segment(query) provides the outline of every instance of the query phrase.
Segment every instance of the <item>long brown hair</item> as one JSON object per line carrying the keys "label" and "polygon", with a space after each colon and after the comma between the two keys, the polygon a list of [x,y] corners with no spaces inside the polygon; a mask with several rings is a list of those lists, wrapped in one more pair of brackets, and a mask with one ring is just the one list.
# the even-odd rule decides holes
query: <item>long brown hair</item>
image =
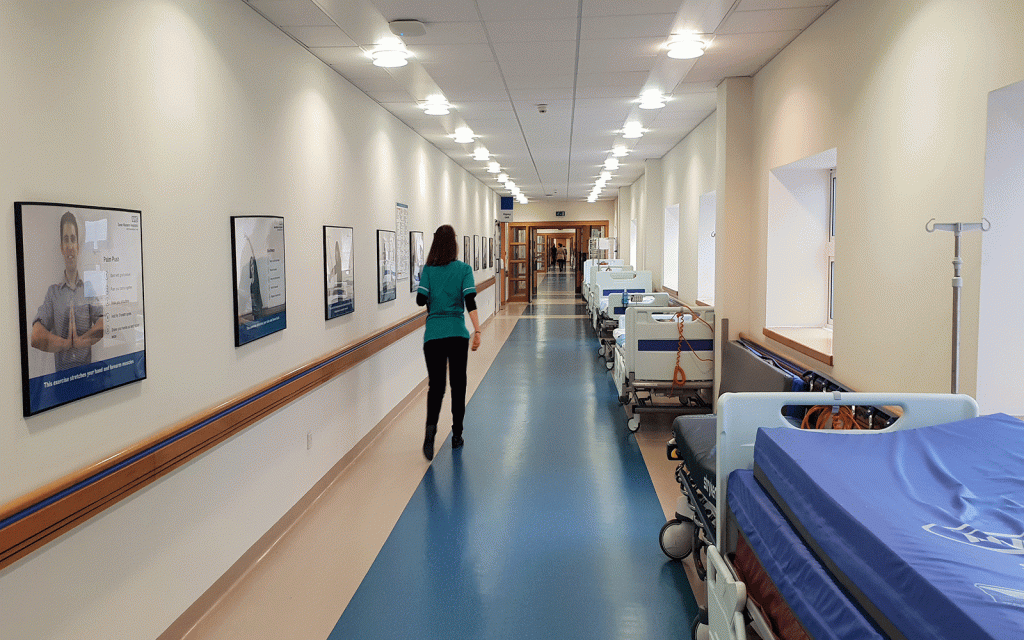
{"label": "long brown hair", "polygon": [[452,226],[448,225],[442,225],[435,231],[430,249],[425,262],[426,266],[444,266],[457,259],[458,255],[458,248],[457,237]]}

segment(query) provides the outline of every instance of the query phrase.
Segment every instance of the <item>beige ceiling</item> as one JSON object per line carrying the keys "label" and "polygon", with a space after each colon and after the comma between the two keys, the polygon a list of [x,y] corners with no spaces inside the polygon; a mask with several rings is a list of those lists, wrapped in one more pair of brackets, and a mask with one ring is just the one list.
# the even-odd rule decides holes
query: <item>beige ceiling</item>
{"label": "beige ceiling", "polygon": [[[614,144],[625,144],[629,151],[601,196],[613,199],[616,187],[632,184],[643,171],[643,160],[662,157],[716,108],[716,88],[723,78],[753,75],[837,0],[245,0],[250,6],[462,166],[503,195],[509,194],[472,154],[475,147],[483,145],[531,201],[587,198]],[[402,38],[412,55],[408,66],[390,69],[372,66],[368,54],[382,38],[393,36],[387,23],[401,19],[419,20],[427,27],[425,36]],[[687,30],[707,35],[708,50],[699,60],[672,60],[661,47],[671,35]],[[426,116],[419,105],[431,94],[442,94],[454,107],[448,116]],[[655,110],[637,108],[640,92],[654,87],[671,97],[665,108]],[[636,141],[623,139],[620,131],[627,120],[639,120],[648,132]],[[472,145],[455,143],[451,136],[458,126],[469,126],[478,137]]]}

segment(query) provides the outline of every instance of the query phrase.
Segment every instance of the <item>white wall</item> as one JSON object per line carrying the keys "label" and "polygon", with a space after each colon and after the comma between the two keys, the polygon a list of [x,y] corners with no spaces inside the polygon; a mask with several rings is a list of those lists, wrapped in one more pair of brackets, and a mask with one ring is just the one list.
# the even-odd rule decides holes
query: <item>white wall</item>
{"label": "white wall", "polygon": [[[950,0],[840,0],[752,78],[729,78],[719,86],[716,142],[716,316],[730,318],[730,332],[760,336],[766,323],[771,170],[834,148],[841,166],[837,188],[837,214],[834,340],[834,365],[831,369],[777,345],[783,352],[859,390],[938,392],[949,390],[951,315],[952,237],[925,232],[926,221],[980,221],[982,211],[988,93],[1024,78],[1024,4],[1016,0],[979,0],[967,3]],[[961,363],[961,391],[974,394],[977,369],[981,237],[965,235]],[[685,173],[665,159],[660,178],[665,184],[682,179]],[[631,188],[632,207],[641,209],[644,175]],[[688,277],[681,271],[681,296]],[[681,222],[681,233],[692,227]]]}
{"label": "white wall", "polygon": [[984,216],[991,225],[982,237],[977,398],[982,413],[1003,412],[1013,415],[1024,415],[1024,369],[1020,365],[1024,355],[1024,332],[1019,330],[1024,313],[1024,299],[1020,285],[1024,280],[1024,262],[1021,258],[1024,239],[1024,132],[1024,81],[992,92],[989,97],[984,200]]}
{"label": "white wall", "polygon": [[[615,233],[612,224],[615,217],[615,201],[609,200],[600,200],[593,203],[582,202],[575,201],[534,201],[524,205],[517,202],[513,205],[513,222],[551,222],[553,227],[557,228],[560,223],[566,222],[589,221],[608,221],[611,235]],[[555,211],[565,211],[567,215],[556,217]]]}
{"label": "white wall", "polygon": [[[0,158],[0,201],[45,201],[142,209],[143,215],[148,379],[26,419],[22,418],[17,314],[7,315],[0,391],[6,416],[0,423],[0,502],[6,502],[419,310],[402,280],[397,301],[377,305],[374,251],[376,229],[395,229],[395,202],[409,204],[409,230],[423,230],[428,242],[436,225],[450,222],[460,234],[492,235],[498,196],[238,0],[137,0],[133,2],[0,2],[0,83],[11,89],[0,105],[5,151]],[[53,543],[0,572],[0,614],[4,638],[155,638],[424,377],[419,331],[293,405],[272,416]],[[239,348],[234,348],[229,217],[238,214],[281,215],[286,223],[288,329]],[[323,319],[322,227],[325,223],[355,227],[356,312],[326,323]],[[14,266],[14,224],[0,226],[6,262]],[[8,301],[13,301],[18,287],[14,268],[4,270]],[[493,308],[493,287],[481,296],[482,316]],[[308,430],[313,430],[313,450],[305,450]]]}
{"label": "white wall", "polygon": [[[988,92],[1024,78],[1024,4],[1014,0],[890,2],[886,0],[840,0],[756,76],[752,116],[755,126],[754,172],[759,229],[750,250],[754,256],[751,277],[759,281],[765,273],[769,170],[834,147],[841,165],[837,190],[836,281],[833,376],[861,390],[939,392],[949,389],[951,314],[952,238],[925,232],[926,221],[977,221],[981,219]],[[980,237],[965,238],[961,389],[973,394],[976,367]],[[764,325],[765,291],[758,287],[753,293],[751,332],[759,334]]]}
{"label": "white wall", "polygon": [[679,203],[679,211],[677,269],[678,292],[682,299],[691,301],[697,299],[698,261],[700,199],[702,195],[715,189],[716,157],[716,113],[712,113],[678,144],[662,158],[662,198],[665,203]]}

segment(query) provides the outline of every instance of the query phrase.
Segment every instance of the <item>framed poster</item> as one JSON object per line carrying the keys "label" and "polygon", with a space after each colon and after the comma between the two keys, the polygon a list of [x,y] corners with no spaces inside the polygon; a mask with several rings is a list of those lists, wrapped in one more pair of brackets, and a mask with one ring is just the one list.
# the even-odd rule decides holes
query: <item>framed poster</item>
{"label": "framed poster", "polygon": [[416,292],[419,286],[422,269],[425,261],[424,242],[424,237],[423,232],[417,231],[413,231],[409,233],[409,242],[410,286],[410,292]]}
{"label": "framed poster", "polygon": [[323,226],[325,277],[325,319],[328,320],[354,312],[353,232],[353,227]]}
{"label": "framed poster", "polygon": [[409,255],[410,249],[406,243],[410,240],[407,230],[408,220],[409,214],[408,205],[396,202],[396,256],[400,256],[402,260],[398,260],[396,265],[397,273],[397,279],[402,280],[410,277],[409,268],[410,264],[405,262],[405,256]]}
{"label": "framed poster", "polygon": [[378,258],[378,304],[397,299],[396,247],[396,232],[388,230],[377,230]]}
{"label": "framed poster", "polygon": [[286,295],[284,218],[275,216],[231,216],[235,325],[235,346],[238,347],[286,328]]}
{"label": "framed poster", "polygon": [[15,202],[16,253],[18,274],[23,400],[23,415],[30,416],[107,390],[146,378],[146,364],[141,211],[54,203]]}
{"label": "framed poster", "polygon": [[470,245],[471,240],[469,236],[464,236],[463,259],[467,264],[471,264],[471,257],[472,255]]}
{"label": "framed poster", "polygon": [[473,262],[472,262],[474,271],[480,269],[480,249],[479,236],[475,235],[474,234],[472,243],[473,255]]}
{"label": "framed poster", "polygon": [[489,268],[494,268],[494,238],[490,237],[488,240],[488,260]]}

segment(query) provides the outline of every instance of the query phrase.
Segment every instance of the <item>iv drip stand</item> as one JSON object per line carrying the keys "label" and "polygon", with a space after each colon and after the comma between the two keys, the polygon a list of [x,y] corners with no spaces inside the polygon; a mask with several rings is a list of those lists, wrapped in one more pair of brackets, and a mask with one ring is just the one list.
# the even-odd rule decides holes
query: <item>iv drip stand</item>
{"label": "iv drip stand", "polygon": [[978,231],[987,232],[991,227],[989,221],[983,218],[981,223],[934,223],[934,217],[925,224],[926,231],[930,233],[937,230],[954,232],[954,258],[952,262],[954,269],[954,276],[952,280],[953,293],[952,312],[952,354],[951,377],[951,393],[958,393],[958,379],[960,342],[959,337],[960,305],[960,291],[962,287],[961,267],[963,262],[960,256],[961,244],[961,233],[965,231]]}

